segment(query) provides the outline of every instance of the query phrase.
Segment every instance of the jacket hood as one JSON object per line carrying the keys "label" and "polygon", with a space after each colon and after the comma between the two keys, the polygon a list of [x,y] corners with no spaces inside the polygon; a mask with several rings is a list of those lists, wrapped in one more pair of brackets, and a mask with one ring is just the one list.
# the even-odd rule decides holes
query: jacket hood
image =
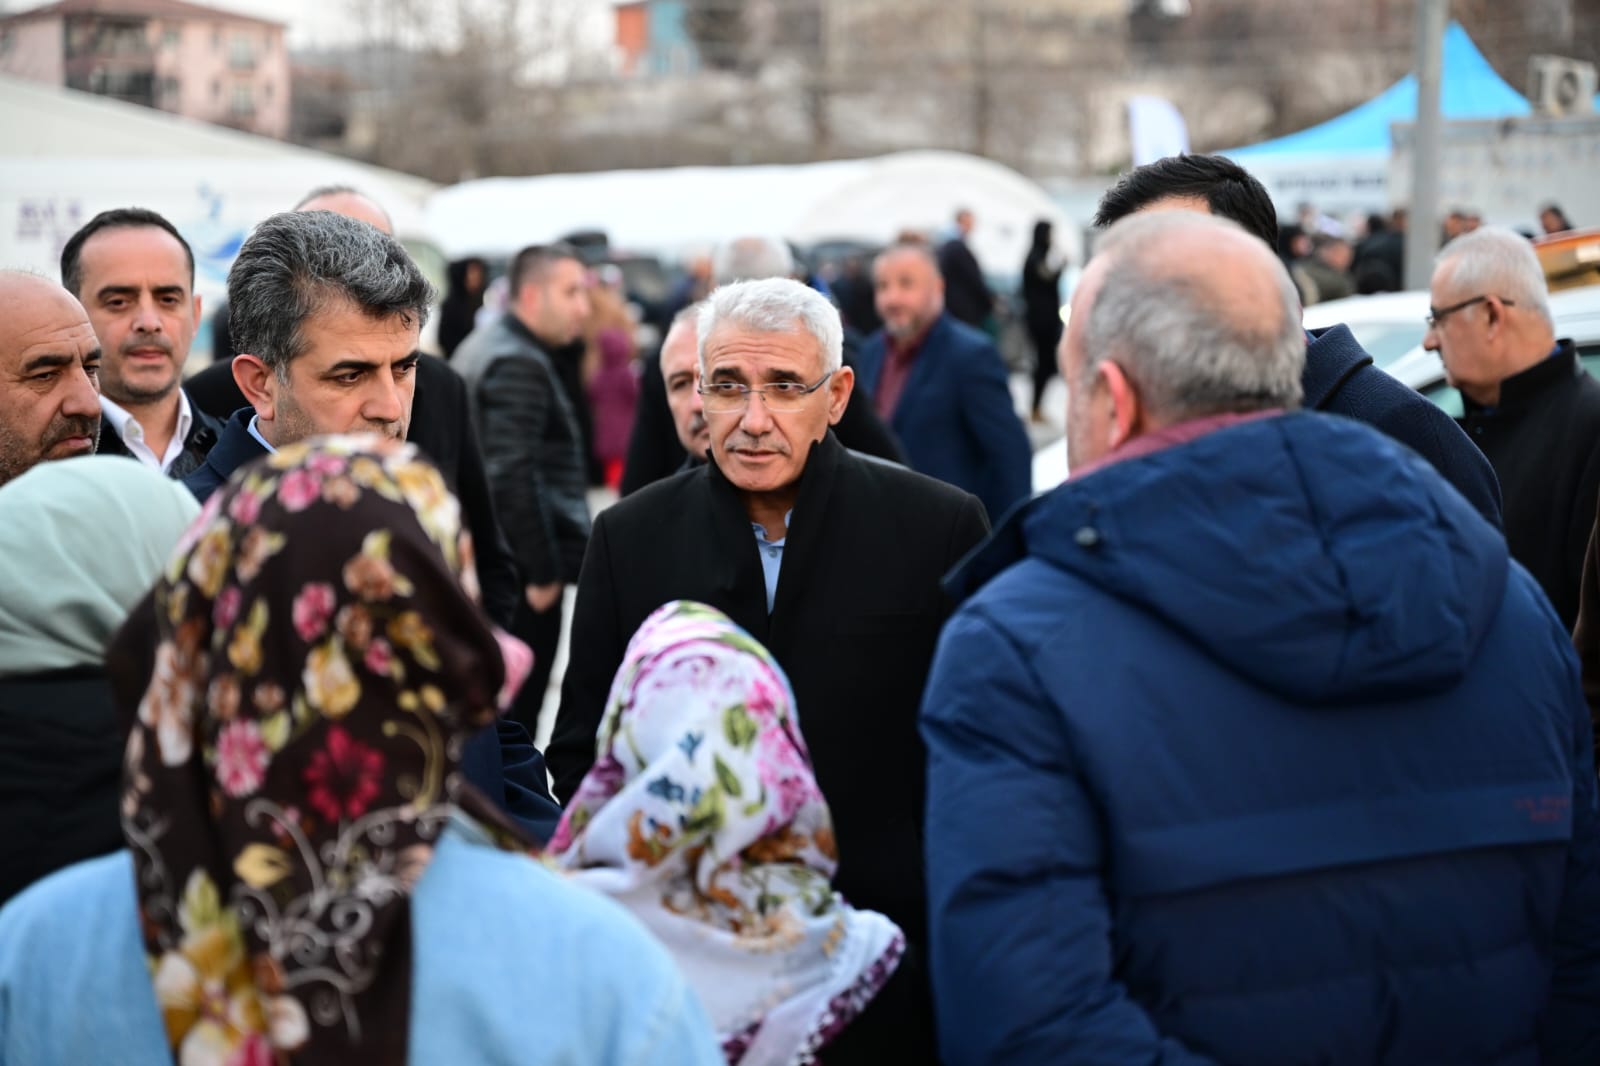
{"label": "jacket hood", "polygon": [[1358,370],[1374,363],[1372,358],[1361,346],[1347,325],[1341,324],[1309,332],[1305,368],[1302,380],[1304,394],[1303,403],[1304,410],[1325,410],[1347,380]]}
{"label": "jacket hood", "polygon": [[1229,668],[1271,691],[1301,704],[1333,704],[1436,692],[1458,683],[1501,606],[1509,561],[1502,537],[1419,458],[1365,426],[1342,419],[1301,413],[1244,423],[1151,455],[1119,462],[1066,484],[1020,509],[949,580],[958,596],[1024,556],[1033,556],[1157,616]]}

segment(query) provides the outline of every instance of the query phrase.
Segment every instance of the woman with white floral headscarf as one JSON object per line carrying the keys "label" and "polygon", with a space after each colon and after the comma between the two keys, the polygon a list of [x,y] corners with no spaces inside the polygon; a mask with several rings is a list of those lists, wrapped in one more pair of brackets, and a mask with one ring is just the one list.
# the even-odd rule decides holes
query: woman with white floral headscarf
{"label": "woman with white floral headscarf", "polygon": [[785,675],[766,650],[722,613],[701,603],[677,602],[657,610],[633,637],[611,690],[599,736],[599,758],[578,789],[549,847],[549,855],[577,881],[622,902],[667,946],[699,996],[722,1041],[727,1061],[745,1066],[808,1064],[865,1007],[893,973],[905,946],[900,930],[883,915],[849,907],[830,885],[837,858],[829,812],[813,776]]}
{"label": "woman with white floral headscarf", "polygon": [[129,851],[67,869],[24,892],[0,916],[0,1063],[89,1063],[263,1066],[267,1064],[500,1062],[705,1063],[718,1054],[700,1009],[665,955],[621,910],[563,883],[526,854],[531,844],[459,771],[463,744],[506,703],[503,642],[476,602],[469,540],[439,473],[410,446],[369,437],[329,439],[285,448],[246,469],[208,502],[155,587],[114,640],[109,659],[131,730],[124,763],[123,827]]}

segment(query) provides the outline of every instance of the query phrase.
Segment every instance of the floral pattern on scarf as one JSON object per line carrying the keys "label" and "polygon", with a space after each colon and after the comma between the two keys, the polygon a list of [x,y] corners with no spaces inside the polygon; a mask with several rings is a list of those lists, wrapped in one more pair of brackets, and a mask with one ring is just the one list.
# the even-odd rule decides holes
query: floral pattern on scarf
{"label": "floral pattern on scarf", "polygon": [[212,498],[182,539],[162,579],[116,638],[110,663],[136,662],[153,629],[157,642],[147,680],[127,676],[119,691],[140,694],[125,759],[123,821],[135,860],[144,942],[170,1045],[181,1066],[406,1061],[411,982],[409,897],[455,804],[499,832],[501,842],[516,845],[516,830],[455,773],[464,739],[493,719],[505,675],[500,640],[475,603],[470,540],[461,528],[458,506],[437,472],[406,444],[365,437],[331,438],[287,447],[252,465]]}
{"label": "floral pattern on scarf", "polygon": [[792,691],[781,669],[764,648],[718,610],[680,601],[655,611],[631,641],[611,690],[598,738],[598,760],[575,794],[547,850],[553,860],[582,883],[622,900],[671,949],[721,1035],[730,1063],[807,1063],[822,1037],[831,1035],[886,982],[904,946],[900,931],[882,915],[850,909],[829,885],[837,860],[831,820],[794,717]]}

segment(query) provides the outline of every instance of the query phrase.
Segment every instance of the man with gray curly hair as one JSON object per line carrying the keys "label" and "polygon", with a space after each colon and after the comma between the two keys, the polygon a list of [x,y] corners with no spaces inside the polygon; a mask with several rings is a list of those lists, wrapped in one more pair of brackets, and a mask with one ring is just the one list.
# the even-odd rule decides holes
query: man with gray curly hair
{"label": "man with gray curly hair", "polygon": [[1304,353],[1296,288],[1270,248],[1233,223],[1194,211],[1136,214],[1112,226],[1075,293],[1061,361],[1071,393],[1072,478],[1018,510],[946,583],[968,598],[943,630],[920,714],[928,754],[926,836],[931,968],[945,1066],[994,1063],[1471,1062],[1491,1047],[1503,1061],[1592,1062],[1599,1033],[1600,845],[1589,721],[1565,633],[1527,572],[1511,564],[1502,535],[1422,457],[1361,422],[1300,410]]}
{"label": "man with gray curly hair", "polygon": [[403,441],[409,424],[414,393],[418,338],[433,296],[432,288],[401,245],[369,224],[326,211],[298,211],[276,214],[260,224],[245,242],[228,276],[232,331],[239,353],[232,362],[233,378],[251,406],[233,414],[207,461],[184,481],[202,502],[240,466],[284,446],[316,435],[369,432]]}
{"label": "man with gray curly hair", "polygon": [[827,299],[799,282],[777,278],[728,284],[710,295],[699,319],[698,386],[710,442],[708,463],[645,487],[597,516],[579,579],[571,643],[559,714],[547,753],[559,797],[570,798],[592,766],[607,696],[631,635],[657,607],[677,599],[704,601],[724,611],[772,652],[791,680],[819,784],[833,812],[840,865],[836,885],[856,906],[879,911],[903,928],[910,946],[905,961],[879,998],[825,1053],[829,1064],[933,1062],[932,1017],[921,950],[925,929],[920,836],[924,768],[915,715],[932,650],[947,609],[939,580],[988,530],[978,498],[921,474],[850,452],[833,433],[854,387],[854,372],[842,362],[842,320]]}

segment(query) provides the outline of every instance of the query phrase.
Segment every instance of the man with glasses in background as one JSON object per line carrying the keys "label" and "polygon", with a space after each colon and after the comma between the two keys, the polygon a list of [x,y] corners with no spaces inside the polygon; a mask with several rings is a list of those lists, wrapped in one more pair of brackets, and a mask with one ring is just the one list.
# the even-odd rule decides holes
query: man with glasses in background
{"label": "man with glasses in background", "polygon": [[1503,524],[1511,555],[1534,575],[1569,631],[1576,620],[1584,555],[1594,523],[1600,480],[1600,385],[1583,370],[1571,340],[1556,340],[1542,267],[1527,239],[1507,229],[1485,227],[1455,238],[1438,255],[1431,283],[1431,306],[1424,346],[1440,354],[1449,383],[1461,392],[1465,413],[1460,425],[1490,461],[1501,483]]}
{"label": "man with glasses in background", "polygon": [[[832,810],[840,865],[836,886],[855,906],[881,911],[903,928],[908,955],[878,1000],[826,1051],[829,1065],[889,1062],[915,1064],[934,1062],[931,1004],[922,952],[926,924],[921,839],[926,755],[917,733],[917,712],[935,643],[949,607],[939,581],[988,532],[983,505],[975,496],[933,479],[847,451],[831,432],[848,403],[855,377],[842,363],[843,329],[838,312],[824,297],[793,279],[776,278],[725,285],[710,296],[699,320],[699,391],[710,438],[710,463],[649,485],[597,516],[581,570],[560,710],[547,755],[561,800],[569,800],[593,762],[609,689],[630,637],[655,608],[678,599],[696,600],[720,608],[771,651],[789,676],[819,785]],[[671,792],[670,779],[651,785]]]}

